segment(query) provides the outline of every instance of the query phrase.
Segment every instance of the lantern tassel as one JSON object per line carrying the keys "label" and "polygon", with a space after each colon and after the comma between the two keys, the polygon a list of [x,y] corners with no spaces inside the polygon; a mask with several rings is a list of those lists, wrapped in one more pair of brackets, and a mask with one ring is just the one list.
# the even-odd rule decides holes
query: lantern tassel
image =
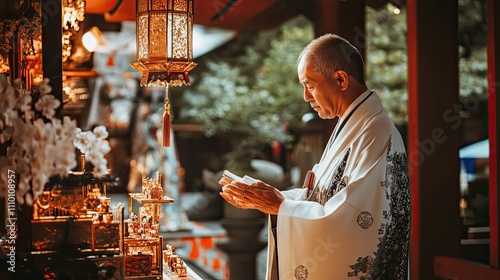
{"label": "lantern tassel", "polygon": [[163,116],[163,126],[162,141],[163,147],[169,147],[170,145],[170,106],[168,96],[168,87],[167,85],[165,104]]}

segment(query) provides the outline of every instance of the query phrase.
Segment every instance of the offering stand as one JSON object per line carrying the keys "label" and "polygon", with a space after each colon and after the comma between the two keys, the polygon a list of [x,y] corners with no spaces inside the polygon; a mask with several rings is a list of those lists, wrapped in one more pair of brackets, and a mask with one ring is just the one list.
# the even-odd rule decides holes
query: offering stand
{"label": "offering stand", "polygon": [[34,201],[31,216],[29,235],[31,243],[28,249],[19,253],[19,279],[38,279],[38,275],[44,279],[53,279],[67,277],[76,277],[78,272],[85,271],[91,275],[98,274],[123,279],[125,274],[123,250],[123,208],[119,205],[111,205],[111,199],[106,196],[107,185],[115,182],[114,177],[93,178],[90,173],[80,172],[73,172],[60,182],[47,186],[41,195]]}
{"label": "offering stand", "polygon": [[[129,193],[129,213],[131,213],[126,225],[127,235],[124,239],[124,250],[126,279],[162,279],[163,275],[163,260],[162,256],[163,248],[163,237],[159,235],[159,225],[160,207],[162,203],[173,203],[174,199],[164,196],[160,198],[148,198],[142,193]],[[134,201],[141,204],[138,215],[133,214],[133,205]]]}
{"label": "offering stand", "polygon": [[[164,242],[163,237],[159,234],[160,228],[159,224],[161,209],[161,204],[174,203],[174,199],[163,195],[163,190],[161,182],[161,176],[158,171],[155,179],[151,179],[142,174],[142,193],[129,193],[129,209],[130,217],[127,219],[125,228],[126,232],[123,242],[125,269],[125,279],[163,279],[166,274],[170,279],[174,277],[178,279],[193,279],[188,276],[188,269],[182,258],[175,254],[173,247],[167,244],[164,249]],[[133,209],[134,202],[139,203],[138,214],[134,214]]]}

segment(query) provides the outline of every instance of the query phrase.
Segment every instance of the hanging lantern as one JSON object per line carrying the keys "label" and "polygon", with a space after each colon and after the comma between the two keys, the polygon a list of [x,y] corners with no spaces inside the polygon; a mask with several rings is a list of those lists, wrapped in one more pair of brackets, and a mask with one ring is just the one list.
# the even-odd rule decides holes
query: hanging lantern
{"label": "hanging lantern", "polygon": [[190,85],[189,72],[197,65],[193,60],[193,0],[136,0],[136,20],[137,62],[131,63],[132,67],[141,73],[141,86],[162,86],[166,87],[165,109],[163,117],[163,146],[170,146],[170,106],[168,98],[168,90],[170,86]]}

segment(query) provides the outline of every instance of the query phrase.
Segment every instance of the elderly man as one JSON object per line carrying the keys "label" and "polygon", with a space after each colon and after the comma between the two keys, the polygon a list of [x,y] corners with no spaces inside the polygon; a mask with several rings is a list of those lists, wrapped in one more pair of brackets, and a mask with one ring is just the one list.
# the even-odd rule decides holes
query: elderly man
{"label": "elderly man", "polygon": [[221,195],[225,200],[239,208],[256,209],[269,214],[269,235],[267,279],[323,280],[328,279],[408,279],[408,254],[411,210],[405,148],[400,134],[389,117],[384,112],[380,100],[375,91],[368,89],[365,83],[363,60],[357,49],[344,39],[331,33],[315,39],[304,48],[298,59],[298,78],[304,89],[304,100],[324,119],[339,119],[320,160],[308,173],[303,188],[281,191],[259,180],[235,180],[224,177],[219,182],[223,187]]}

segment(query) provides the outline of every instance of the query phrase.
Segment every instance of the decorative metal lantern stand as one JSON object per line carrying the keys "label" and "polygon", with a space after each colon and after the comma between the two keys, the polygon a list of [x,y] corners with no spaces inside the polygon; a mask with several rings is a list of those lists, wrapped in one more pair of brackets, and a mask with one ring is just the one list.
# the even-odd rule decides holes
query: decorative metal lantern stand
{"label": "decorative metal lantern stand", "polygon": [[[141,73],[141,86],[158,86],[166,88],[163,121],[162,147],[170,147],[170,107],[168,92],[170,86],[177,86],[190,85],[189,72],[197,65],[193,60],[193,0],[136,0],[136,22],[137,62],[131,63],[132,67]],[[161,252],[163,248],[163,240],[160,235],[152,239],[155,259],[153,268],[157,268],[152,274],[156,277],[161,276],[162,272],[163,258]],[[166,201],[154,201],[138,199],[138,197],[130,196],[144,205],[148,209],[153,209],[155,219],[156,233],[159,229],[159,204]],[[135,246],[136,239],[130,239],[130,249]],[[173,199],[168,203],[174,203]],[[145,241],[139,238],[139,242]],[[140,270],[138,274],[144,274]]]}
{"label": "decorative metal lantern stand", "polygon": [[130,65],[142,74],[140,86],[166,86],[165,106],[163,118],[163,137],[162,142],[164,147],[170,147],[170,106],[168,96],[168,90],[170,86],[190,85],[189,72],[197,65],[193,60],[193,15],[194,9],[192,0],[136,0],[137,12],[136,16],[137,26],[136,36],[137,44],[137,62]]}

